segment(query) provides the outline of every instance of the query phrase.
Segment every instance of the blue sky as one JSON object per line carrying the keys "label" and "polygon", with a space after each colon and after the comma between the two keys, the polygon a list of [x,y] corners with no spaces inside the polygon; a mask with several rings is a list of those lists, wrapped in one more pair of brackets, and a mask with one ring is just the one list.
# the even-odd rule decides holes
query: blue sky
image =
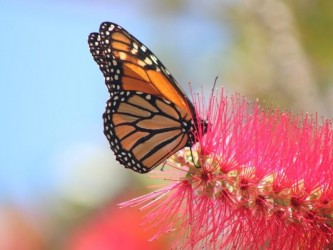
{"label": "blue sky", "polygon": [[[152,49],[185,88],[188,81],[195,79],[199,85],[204,81],[211,83],[219,72],[206,72],[200,64],[205,56],[218,48],[227,44],[226,30],[216,32],[217,27],[212,23],[205,21],[193,11],[189,11],[180,18],[161,17],[156,21],[157,15],[149,15],[149,11],[140,5],[141,1],[116,2],[112,5],[102,1],[98,4],[82,1],[13,1],[0,2],[0,28],[1,32],[0,65],[1,72],[0,77],[0,111],[2,116],[0,128],[1,147],[0,152],[0,203],[8,201],[22,203],[28,203],[52,193],[61,183],[59,173],[67,175],[62,166],[64,158],[80,158],[80,149],[84,154],[86,148],[108,149],[108,144],[102,132],[102,115],[108,95],[98,68],[91,56],[87,44],[87,37],[90,32],[97,31],[100,23],[107,20],[119,23]],[[198,36],[210,38],[203,47]],[[171,53],[177,54],[172,60],[178,64],[170,67]],[[171,33],[174,38],[169,40]],[[204,73],[200,74],[201,68]]]}

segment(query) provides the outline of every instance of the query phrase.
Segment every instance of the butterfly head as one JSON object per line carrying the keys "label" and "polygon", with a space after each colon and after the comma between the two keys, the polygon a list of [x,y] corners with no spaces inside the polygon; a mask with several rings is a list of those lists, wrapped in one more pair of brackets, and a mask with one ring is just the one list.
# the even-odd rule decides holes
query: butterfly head
{"label": "butterfly head", "polygon": [[190,147],[199,141],[200,137],[207,133],[208,128],[209,124],[207,120],[202,119],[198,119],[198,121],[194,123],[192,120],[191,128],[189,132],[189,139],[187,145],[188,146]]}

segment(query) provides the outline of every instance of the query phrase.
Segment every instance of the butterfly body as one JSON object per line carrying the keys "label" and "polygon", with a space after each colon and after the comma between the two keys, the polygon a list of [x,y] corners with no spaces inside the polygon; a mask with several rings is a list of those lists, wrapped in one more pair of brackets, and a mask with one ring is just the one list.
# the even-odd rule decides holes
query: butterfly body
{"label": "butterfly body", "polygon": [[152,52],[120,26],[109,22],[105,22],[101,24],[99,33],[91,33],[88,39],[89,47],[94,59],[99,66],[104,76],[106,85],[110,94],[110,98],[107,102],[106,109],[103,115],[104,125],[104,132],[118,161],[126,167],[140,173],[146,173],[165,161],[169,157],[182,148],[188,146],[192,146],[195,141],[194,133],[198,129],[195,108],[176,81]]}

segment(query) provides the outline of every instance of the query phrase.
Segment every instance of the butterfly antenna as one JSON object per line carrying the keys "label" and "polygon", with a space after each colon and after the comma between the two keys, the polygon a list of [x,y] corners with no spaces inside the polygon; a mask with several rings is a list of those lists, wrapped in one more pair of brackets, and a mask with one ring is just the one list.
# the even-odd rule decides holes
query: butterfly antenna
{"label": "butterfly antenna", "polygon": [[[214,92],[216,87],[218,76],[216,76],[214,82],[213,86],[211,90],[211,99],[214,95]],[[203,126],[204,126],[203,130],[205,131],[205,134],[208,128],[207,127],[209,126],[208,121],[208,114],[206,120],[202,120]],[[209,108],[210,106],[212,104],[209,104]]]}
{"label": "butterfly antenna", "polygon": [[213,94],[215,90],[216,85],[218,77],[217,75],[216,78],[215,77],[213,88],[212,88],[211,93],[213,96]]}

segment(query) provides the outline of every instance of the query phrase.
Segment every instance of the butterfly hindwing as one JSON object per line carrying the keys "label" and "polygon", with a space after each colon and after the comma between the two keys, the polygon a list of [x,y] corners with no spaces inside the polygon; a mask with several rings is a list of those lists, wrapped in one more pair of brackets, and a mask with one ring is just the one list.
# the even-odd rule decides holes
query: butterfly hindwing
{"label": "butterfly hindwing", "polygon": [[172,103],[164,99],[141,92],[129,91],[122,91],[114,93],[107,103],[106,110],[103,116],[104,120],[104,132],[109,141],[111,148],[114,152],[118,161],[126,167],[141,173],[146,173],[164,161],[170,156],[182,148],[189,145],[192,140],[190,134],[192,127],[192,122],[189,114],[185,111],[180,109]]}

